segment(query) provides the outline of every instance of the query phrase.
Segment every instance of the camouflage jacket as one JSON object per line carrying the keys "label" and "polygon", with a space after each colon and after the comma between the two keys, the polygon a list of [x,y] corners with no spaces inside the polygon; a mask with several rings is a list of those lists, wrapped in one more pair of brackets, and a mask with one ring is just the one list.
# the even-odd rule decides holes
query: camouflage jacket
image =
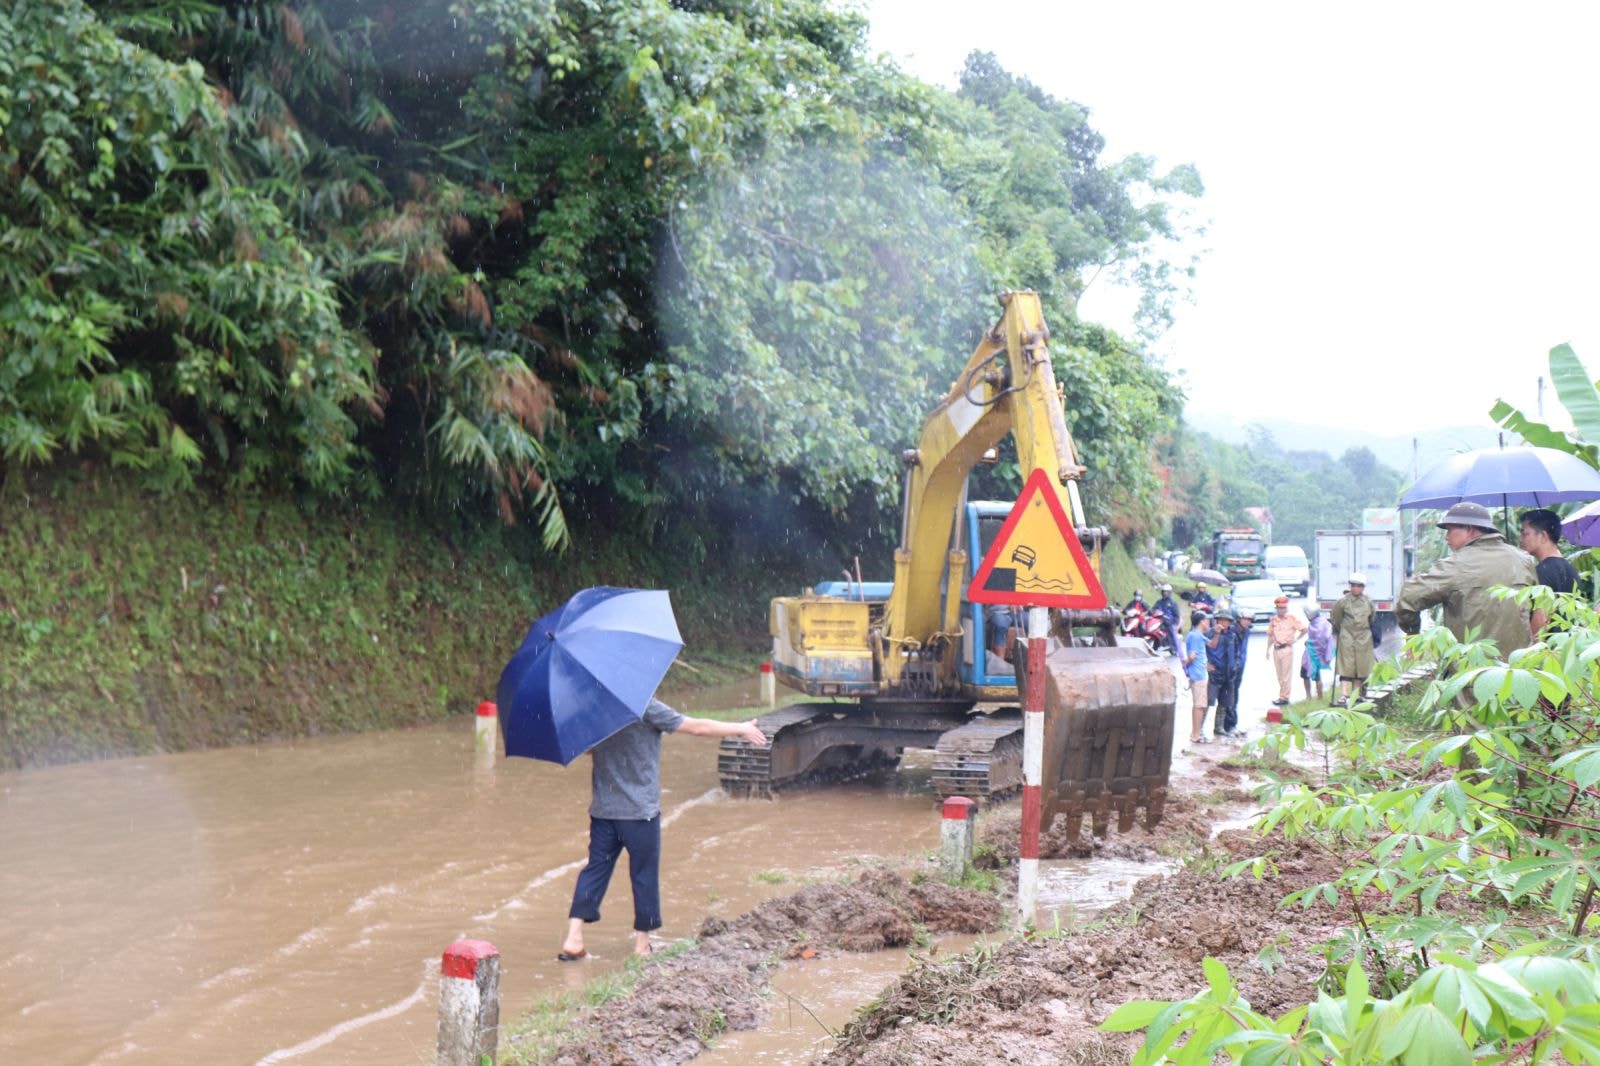
{"label": "camouflage jacket", "polygon": [[1442,623],[1460,640],[1475,630],[1478,639],[1494,639],[1502,657],[1531,643],[1528,613],[1512,601],[1493,598],[1488,589],[1501,585],[1518,590],[1538,582],[1533,558],[1508,544],[1499,532],[1484,534],[1450,555],[1424,574],[1407,579],[1401,590],[1396,609],[1397,622],[1406,633],[1418,632],[1421,611],[1442,604]]}

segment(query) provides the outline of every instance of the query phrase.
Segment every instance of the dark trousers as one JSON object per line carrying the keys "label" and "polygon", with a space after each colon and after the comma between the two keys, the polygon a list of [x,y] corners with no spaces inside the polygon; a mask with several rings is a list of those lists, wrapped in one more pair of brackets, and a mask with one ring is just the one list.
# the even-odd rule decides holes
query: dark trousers
{"label": "dark trousers", "polygon": [[659,890],[660,815],[648,820],[622,820],[591,817],[589,860],[579,875],[569,916],[591,923],[600,920],[600,904],[607,890],[615,864],[622,851],[627,850],[635,911],[634,929],[645,933],[662,926]]}
{"label": "dark trousers", "polygon": [[1220,673],[1213,675],[1217,696],[1217,710],[1213,720],[1214,733],[1225,733],[1234,730],[1237,726],[1238,675],[1233,673],[1224,674]]}

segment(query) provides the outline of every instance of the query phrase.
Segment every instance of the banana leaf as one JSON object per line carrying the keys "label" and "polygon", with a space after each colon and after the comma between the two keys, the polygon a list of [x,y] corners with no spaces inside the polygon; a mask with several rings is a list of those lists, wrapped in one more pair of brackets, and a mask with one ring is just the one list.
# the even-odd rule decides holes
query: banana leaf
{"label": "banana leaf", "polygon": [[1536,421],[1503,400],[1498,400],[1489,412],[1491,418],[1499,425],[1516,433],[1531,445],[1556,449],[1579,457],[1600,470],[1600,391],[1592,381],[1570,345],[1563,343],[1550,350],[1550,376],[1558,397],[1572,418],[1575,429],[1572,433],[1557,430],[1545,422]]}

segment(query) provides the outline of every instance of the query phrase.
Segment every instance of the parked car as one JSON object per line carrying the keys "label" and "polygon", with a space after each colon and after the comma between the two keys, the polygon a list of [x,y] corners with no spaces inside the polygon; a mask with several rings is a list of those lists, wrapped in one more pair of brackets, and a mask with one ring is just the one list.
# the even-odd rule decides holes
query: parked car
{"label": "parked car", "polygon": [[1299,596],[1305,596],[1309,590],[1311,580],[1309,563],[1305,552],[1301,547],[1293,545],[1273,545],[1266,548],[1264,562],[1266,576],[1275,581],[1285,591],[1290,591]]}
{"label": "parked car", "polygon": [[1270,619],[1275,613],[1275,599],[1285,594],[1277,581],[1269,578],[1260,578],[1237,582],[1232,589],[1230,605],[1242,615],[1248,615],[1258,622]]}

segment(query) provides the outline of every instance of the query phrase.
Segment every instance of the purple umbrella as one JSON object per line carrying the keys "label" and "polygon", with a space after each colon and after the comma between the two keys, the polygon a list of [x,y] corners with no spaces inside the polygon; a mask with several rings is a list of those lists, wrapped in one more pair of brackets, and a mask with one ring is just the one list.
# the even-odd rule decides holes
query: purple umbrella
{"label": "purple umbrella", "polygon": [[1562,533],[1571,543],[1582,546],[1600,546],[1600,500],[1575,512],[1564,520],[1561,527]]}

